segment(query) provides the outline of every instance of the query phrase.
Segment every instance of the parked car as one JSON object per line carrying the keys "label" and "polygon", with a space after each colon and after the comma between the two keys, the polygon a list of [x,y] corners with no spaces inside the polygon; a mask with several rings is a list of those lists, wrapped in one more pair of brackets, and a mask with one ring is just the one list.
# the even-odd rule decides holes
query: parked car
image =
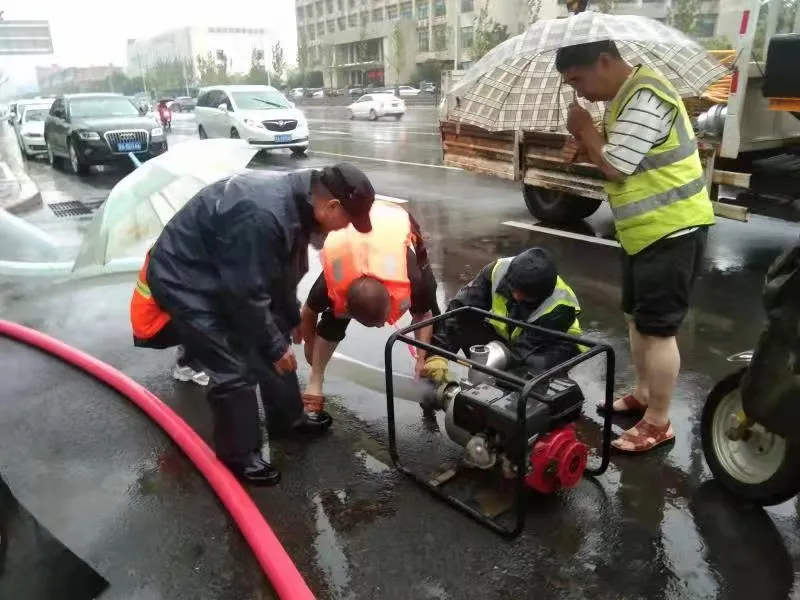
{"label": "parked car", "polygon": [[420,94],[420,90],[407,85],[402,85],[396,90],[393,89],[393,92],[398,93],[400,97],[415,97]]}
{"label": "parked car", "polygon": [[352,97],[357,98],[363,95],[364,93],[364,89],[360,87],[356,87],[348,89],[348,94]]}
{"label": "parked car", "polygon": [[121,163],[130,164],[129,153],[134,153],[138,159],[143,161],[166,152],[169,147],[163,129],[127,98],[119,94],[103,93],[69,94],[55,98],[45,122],[44,135],[50,165],[58,169],[66,159],[76,174],[88,174],[91,166]]}
{"label": "parked car", "polygon": [[365,117],[373,121],[386,116],[392,116],[399,121],[406,112],[406,106],[403,100],[390,93],[376,93],[363,95],[355,102],[348,107],[350,114],[350,118]]}
{"label": "parked car", "polygon": [[183,112],[189,112],[194,110],[197,103],[197,99],[186,96],[184,97],[176,97],[170,105],[170,109],[174,112],[182,113]]}
{"label": "parked car", "polygon": [[294,88],[289,91],[289,97],[296,99],[303,98],[304,94],[304,88]]}
{"label": "parked car", "polygon": [[53,101],[49,101],[22,105],[21,113],[14,126],[17,139],[23,157],[28,158],[46,154],[46,146],[44,140],[44,124]]}
{"label": "parked car", "polygon": [[244,138],[251,144],[266,148],[289,148],[294,155],[304,155],[309,145],[309,129],[306,117],[274,87],[262,85],[231,85],[210,87],[201,91],[195,111],[198,133],[201,138]]}

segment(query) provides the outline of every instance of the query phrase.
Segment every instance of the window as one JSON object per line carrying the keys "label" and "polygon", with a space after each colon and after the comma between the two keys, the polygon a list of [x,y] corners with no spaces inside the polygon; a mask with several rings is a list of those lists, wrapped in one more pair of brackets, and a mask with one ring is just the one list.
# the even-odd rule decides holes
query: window
{"label": "window", "polygon": [[321,0],[320,0],[315,3],[316,14],[319,18],[320,17],[324,15],[323,7],[323,4]]}
{"label": "window", "polygon": [[328,34],[329,33],[334,33],[336,30],[336,25],[335,20],[331,19],[329,20],[328,20],[326,24]]}
{"label": "window", "polygon": [[326,0],[326,12],[330,14],[334,11],[334,5],[333,0]]}
{"label": "window", "polygon": [[397,6],[391,6],[386,8],[386,19],[389,20],[394,20],[398,18],[398,10]]}
{"label": "window", "polygon": [[275,90],[266,89],[262,91],[233,92],[232,95],[237,107],[242,110],[260,110],[289,108],[289,104],[283,95]]}
{"label": "window", "polygon": [[474,0],[461,0],[461,13],[467,13],[474,12],[475,9],[474,4]]}
{"label": "window", "polygon": [[372,14],[372,18],[373,22],[377,23],[382,21],[383,19],[383,8],[381,7],[382,8],[377,8],[373,10]]}
{"label": "window", "polygon": [[305,9],[307,18],[313,18],[314,14],[312,5],[307,5]]}
{"label": "window", "polygon": [[413,6],[412,2],[403,2],[400,6],[400,19],[409,19],[413,18]]}
{"label": "window", "polygon": [[304,9],[301,7],[300,7],[296,9],[297,15],[297,19],[298,21],[302,21],[304,18]]}
{"label": "window", "polygon": [[348,17],[348,26],[352,28],[357,27],[358,25],[358,15],[356,14],[350,14]]}
{"label": "window", "polygon": [[73,98],[69,103],[70,116],[74,119],[97,117],[137,117],[141,115],[138,110],[131,101],[124,97],[118,96],[100,96],[90,97]]}
{"label": "window", "polygon": [[446,50],[447,44],[447,29],[446,25],[438,25],[433,28],[433,39],[434,51],[441,51]]}
{"label": "window", "polygon": [[368,95],[365,95],[360,98],[359,98],[358,102],[370,102],[373,100],[372,96]]}
{"label": "window", "polygon": [[367,12],[362,12],[360,21],[362,26],[366,26],[369,22],[369,13]]}
{"label": "window", "polygon": [[474,29],[471,25],[467,27],[461,27],[461,43],[462,47],[469,48],[473,46],[474,40]]}
{"label": "window", "polygon": [[429,37],[429,31],[427,27],[417,29],[418,45],[418,52],[427,52],[430,50]]}
{"label": "window", "polygon": [[425,19],[429,18],[429,0],[417,0],[416,11],[417,9],[417,19]]}
{"label": "window", "polygon": [[356,0],[349,0],[348,5],[349,9],[355,9],[356,7]]}
{"label": "window", "polygon": [[342,31],[346,29],[346,18],[344,17],[339,17],[337,20],[337,25],[339,30]]}
{"label": "window", "polygon": [[702,14],[697,16],[695,23],[695,34],[697,37],[706,38],[714,36],[717,20],[717,15],[713,14]]}
{"label": "window", "polygon": [[325,25],[323,22],[319,22],[316,27],[316,31],[317,35],[321,36],[325,34]]}
{"label": "window", "polygon": [[434,17],[446,16],[446,5],[445,0],[434,0]]}
{"label": "window", "polygon": [[308,40],[314,40],[316,39],[315,30],[314,26],[309,26],[307,33]]}

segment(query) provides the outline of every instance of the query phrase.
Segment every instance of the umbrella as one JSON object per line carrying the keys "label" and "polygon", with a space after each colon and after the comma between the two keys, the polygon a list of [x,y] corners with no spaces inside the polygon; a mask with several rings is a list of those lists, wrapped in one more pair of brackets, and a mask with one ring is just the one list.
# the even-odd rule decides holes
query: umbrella
{"label": "umbrella", "polygon": [[244,169],[260,149],[250,146],[245,140],[233,139],[192,140],[179,145],[160,156],[143,163],[115,186],[89,226],[72,271],[94,266],[103,266],[116,259],[143,257],[171,217],[190,199],[206,185],[234,174]]}
{"label": "umbrella", "polygon": [[[703,47],[679,31],[660,22],[646,17],[585,12],[565,18],[542,20],[531,25],[527,31],[500,44],[475,63],[447,96],[446,105],[451,119],[492,131],[536,130],[541,131],[564,131],[568,107],[574,97],[573,89],[562,83],[562,78],[555,67],[556,51],[562,47],[613,39],[628,64],[644,64],[660,72],[668,78],[682,97],[699,97],[712,83],[727,74],[728,68],[720,63]],[[602,120],[605,107],[597,102],[586,107],[597,121]]]}

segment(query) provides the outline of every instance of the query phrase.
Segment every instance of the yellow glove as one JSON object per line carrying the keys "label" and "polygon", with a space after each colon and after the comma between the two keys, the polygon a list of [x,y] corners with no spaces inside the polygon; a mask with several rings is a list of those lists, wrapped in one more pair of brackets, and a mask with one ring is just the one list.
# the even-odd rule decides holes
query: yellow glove
{"label": "yellow glove", "polygon": [[448,361],[442,357],[433,355],[427,358],[420,372],[420,376],[424,377],[437,384],[442,383],[448,379],[449,369]]}

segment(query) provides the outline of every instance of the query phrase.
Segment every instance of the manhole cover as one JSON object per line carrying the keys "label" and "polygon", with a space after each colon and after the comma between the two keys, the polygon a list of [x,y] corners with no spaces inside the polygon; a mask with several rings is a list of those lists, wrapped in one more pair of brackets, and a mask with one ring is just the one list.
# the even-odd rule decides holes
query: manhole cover
{"label": "manhole cover", "polygon": [[78,201],[67,201],[69,202],[54,203],[48,204],[48,206],[55,216],[61,218],[89,215],[93,214],[93,209],[90,207]]}

